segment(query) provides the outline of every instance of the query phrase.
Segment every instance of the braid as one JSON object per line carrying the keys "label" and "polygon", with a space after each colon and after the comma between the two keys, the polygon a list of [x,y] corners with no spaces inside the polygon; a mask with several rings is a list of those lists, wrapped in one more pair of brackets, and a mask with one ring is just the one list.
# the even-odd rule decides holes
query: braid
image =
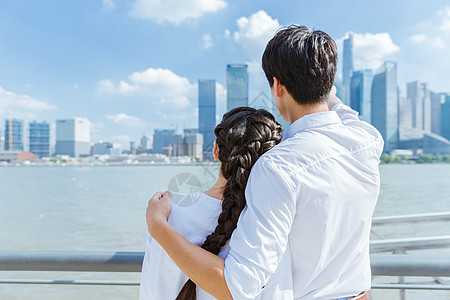
{"label": "braid", "polygon": [[[225,186],[223,194],[222,211],[218,218],[218,224],[213,232],[209,235],[201,246],[205,250],[217,255],[230,238],[237,225],[240,215],[246,204],[245,194],[245,190],[251,169],[260,156],[273,147],[281,141],[281,127],[275,120],[272,114],[262,109],[258,110],[247,107],[239,107],[225,114],[222,121],[215,129],[216,141],[219,148],[219,159],[221,162],[221,171],[227,182]],[[175,300],[196,300],[196,284],[189,279],[185,284]]]}

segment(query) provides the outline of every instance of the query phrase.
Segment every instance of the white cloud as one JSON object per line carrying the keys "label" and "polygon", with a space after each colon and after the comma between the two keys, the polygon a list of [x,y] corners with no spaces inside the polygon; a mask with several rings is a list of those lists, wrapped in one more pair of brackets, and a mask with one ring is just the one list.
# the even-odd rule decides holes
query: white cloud
{"label": "white cloud", "polygon": [[146,122],[137,117],[125,114],[126,113],[120,113],[115,115],[106,114],[105,117],[106,119],[114,122],[115,123],[130,127],[142,127],[146,126]]}
{"label": "white cloud", "polygon": [[33,98],[27,95],[18,95],[12,92],[6,90],[0,87],[0,115],[5,114],[10,112],[16,115],[20,113],[26,113],[30,116],[37,116],[34,114],[30,113],[30,111],[41,111],[55,109],[56,107],[47,103]]}
{"label": "white cloud", "polygon": [[115,88],[113,82],[109,80],[100,80],[97,84],[97,92],[102,93],[111,93],[115,92]]}
{"label": "white cloud", "polygon": [[[233,37],[244,49],[250,59],[259,61],[267,43],[281,26],[278,20],[271,17],[264,10],[260,10],[249,17],[242,17],[237,20],[238,31],[234,32]],[[227,36],[227,30],[224,35]]]}
{"label": "white cloud", "polygon": [[436,48],[442,49],[447,47],[446,46],[446,45],[444,41],[441,37],[437,37],[433,39],[432,42]]}
{"label": "white cloud", "polygon": [[435,37],[426,36],[425,34],[417,34],[419,35],[414,35],[410,37],[411,41],[416,44],[423,44],[430,48],[430,46],[431,46],[437,49],[441,49],[446,48],[446,45],[442,37],[439,36]]}
{"label": "white cloud", "polygon": [[159,69],[150,68],[142,72],[134,72],[129,76],[127,81],[123,80],[122,79],[116,87],[111,80],[100,80],[97,85],[97,92],[102,93],[119,94],[123,95],[140,94],[144,96],[155,104],[163,105],[172,108],[186,108],[189,104],[189,98],[196,96],[196,85],[189,82],[187,78],[179,76],[167,69],[157,68]]}
{"label": "white cloud", "polygon": [[149,19],[154,21],[159,24],[166,23],[170,23],[178,25],[187,20],[198,18],[207,13],[214,13],[226,7],[227,3],[223,0],[192,0],[188,1],[184,0],[136,0],[133,4],[130,15],[137,18]]}
{"label": "white cloud", "polygon": [[[388,33],[378,33],[374,34],[370,33],[366,33],[362,34],[358,33],[353,33],[353,47],[354,69],[377,69],[383,62],[391,57],[395,53],[400,50],[400,47],[393,42],[392,39]],[[343,40],[348,37],[350,33],[347,33],[345,36],[337,41],[338,46],[342,51]]]}
{"label": "white cloud", "polygon": [[116,8],[116,4],[115,4],[114,0],[102,0],[102,5],[104,10],[110,11],[115,9]]}
{"label": "white cloud", "polygon": [[73,90],[76,91],[79,89],[79,83],[75,83],[73,86]]}
{"label": "white cloud", "polygon": [[203,44],[205,49],[207,49],[213,47],[214,45],[212,41],[212,39],[211,35],[207,34],[204,34],[202,40],[203,38]]}
{"label": "white cloud", "polygon": [[437,15],[441,17],[441,24],[440,29],[444,31],[450,31],[450,6],[446,6],[445,8],[439,11],[438,11]]}
{"label": "white cloud", "polygon": [[421,43],[425,41],[426,39],[426,35],[424,34],[417,34],[419,35],[414,35],[410,37],[411,41],[415,43]]}

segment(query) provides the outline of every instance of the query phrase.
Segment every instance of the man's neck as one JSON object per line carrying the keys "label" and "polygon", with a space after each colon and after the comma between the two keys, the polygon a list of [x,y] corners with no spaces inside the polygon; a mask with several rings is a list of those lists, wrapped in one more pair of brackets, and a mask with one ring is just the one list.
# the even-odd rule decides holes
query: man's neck
{"label": "man's neck", "polygon": [[319,102],[321,103],[310,105],[300,105],[295,103],[288,111],[288,116],[291,124],[292,123],[293,123],[304,116],[316,113],[329,111],[328,107],[326,102]]}

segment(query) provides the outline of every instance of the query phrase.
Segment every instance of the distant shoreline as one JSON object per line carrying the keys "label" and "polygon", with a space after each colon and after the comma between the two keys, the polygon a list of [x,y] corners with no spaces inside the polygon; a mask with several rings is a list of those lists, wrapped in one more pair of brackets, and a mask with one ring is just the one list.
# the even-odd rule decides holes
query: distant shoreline
{"label": "distant shoreline", "polygon": [[87,167],[113,167],[117,166],[128,167],[156,166],[189,166],[218,166],[219,162],[210,161],[206,162],[201,162],[179,163],[130,163],[118,163],[98,164],[94,163],[64,164],[34,164],[36,163],[25,164],[21,162],[16,163],[0,164],[0,167],[56,167],[60,168],[71,167],[76,167],[80,168]]}

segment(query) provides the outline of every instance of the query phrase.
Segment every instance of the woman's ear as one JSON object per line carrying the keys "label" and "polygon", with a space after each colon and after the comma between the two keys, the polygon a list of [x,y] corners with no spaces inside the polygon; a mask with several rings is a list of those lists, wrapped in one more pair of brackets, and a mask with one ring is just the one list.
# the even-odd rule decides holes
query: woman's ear
{"label": "woman's ear", "polygon": [[213,151],[213,155],[215,160],[219,160],[219,156],[218,147],[216,141],[214,141]]}

